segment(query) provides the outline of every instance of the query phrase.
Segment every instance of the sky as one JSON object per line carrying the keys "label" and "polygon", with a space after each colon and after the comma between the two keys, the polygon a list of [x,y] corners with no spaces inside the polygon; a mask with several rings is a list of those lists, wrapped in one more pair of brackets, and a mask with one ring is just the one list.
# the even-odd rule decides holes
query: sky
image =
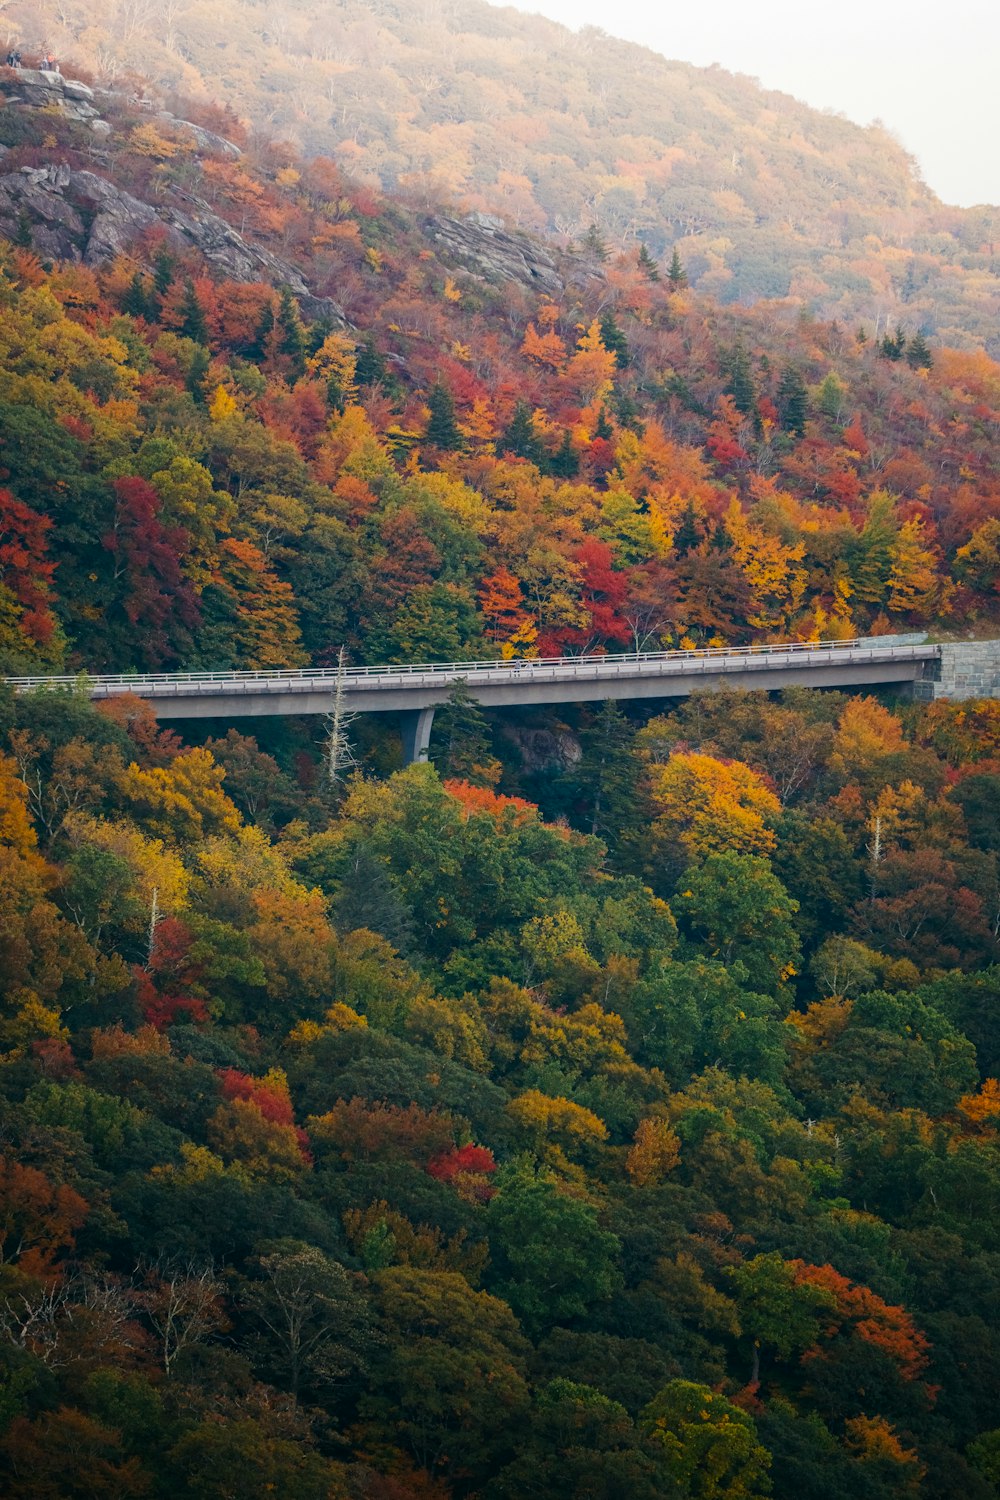
{"label": "sky", "polygon": [[619,0],[521,0],[516,8],[536,12],[572,27],[592,25],[618,37],[645,44],[670,58],[707,66],[713,63],[757,78],[764,86],[788,92],[818,108],[831,108],[864,125],[879,118],[917,160],[925,182],[946,201],[960,205],[1000,202],[1000,0],[843,0],[822,4],[805,0]]}

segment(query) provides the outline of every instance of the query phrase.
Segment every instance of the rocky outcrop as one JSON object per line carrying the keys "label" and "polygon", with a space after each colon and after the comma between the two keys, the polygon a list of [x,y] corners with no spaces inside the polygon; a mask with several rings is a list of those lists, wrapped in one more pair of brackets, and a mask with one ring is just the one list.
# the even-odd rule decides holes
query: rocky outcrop
{"label": "rocky outcrop", "polygon": [[477,213],[461,218],[439,215],[427,216],[423,222],[425,230],[436,244],[444,260],[452,262],[477,279],[494,283],[513,282],[556,296],[565,286],[553,255],[546,246],[528,236],[505,226],[500,219]]}
{"label": "rocky outcrop", "polygon": [[572,771],[579,763],[582,757],[582,750],[579,740],[567,730],[502,723],[501,730],[502,736],[516,747],[523,769],[530,774],[543,774],[554,775]]}
{"label": "rocky outcrop", "polygon": [[166,204],[155,207],[131,195],[95,172],[71,170],[65,163],[4,174],[0,160],[0,234],[19,238],[27,226],[35,250],[46,258],[98,265],[129,251],[151,230],[161,227],[169,246],[179,251],[195,248],[219,274],[240,281],[264,281],[276,287],[287,286],[298,298],[306,317],[345,324],[339,308],[329,299],[313,297],[300,272],[288,262],[245,240],[234,228],[192,196],[188,211]]}
{"label": "rocky outcrop", "polygon": [[[111,92],[94,89],[78,80],[64,78],[61,74],[29,69],[18,69],[5,73],[0,91],[6,98],[8,107],[55,108],[68,117],[87,123],[96,134],[106,134],[111,127],[101,117],[101,104],[114,98]],[[189,138],[202,153],[235,161],[243,154],[238,146],[215,133],[161,109],[149,116],[161,128],[171,134]]]}

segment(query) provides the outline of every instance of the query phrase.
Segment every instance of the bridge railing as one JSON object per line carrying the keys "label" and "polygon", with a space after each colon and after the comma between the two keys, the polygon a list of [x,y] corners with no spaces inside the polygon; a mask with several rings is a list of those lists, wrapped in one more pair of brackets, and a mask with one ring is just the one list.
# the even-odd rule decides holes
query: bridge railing
{"label": "bridge railing", "polygon": [[[616,671],[646,664],[801,655],[813,657],[837,652],[906,659],[933,655],[934,648],[921,645],[887,646],[855,639],[845,641],[801,642],[733,647],[709,647],[652,652],[594,653],[568,657],[524,658],[408,664],[382,664],[346,667],[343,672],[345,685],[372,681],[381,678],[412,679],[470,677],[486,674],[542,671],[574,675],[582,668]],[[308,667],[298,669],[230,670],[158,673],[72,674],[41,676],[12,676],[2,679],[17,690],[84,687],[90,690],[105,688],[141,693],[143,688],[192,685],[335,682],[341,673],[338,667]]]}

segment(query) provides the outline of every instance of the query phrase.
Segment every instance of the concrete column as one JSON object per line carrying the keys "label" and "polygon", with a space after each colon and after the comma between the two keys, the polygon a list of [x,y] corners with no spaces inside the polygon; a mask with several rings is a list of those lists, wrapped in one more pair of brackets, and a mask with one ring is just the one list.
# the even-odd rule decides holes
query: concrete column
{"label": "concrete column", "polygon": [[435,709],[432,705],[422,709],[403,712],[400,716],[402,734],[404,761],[408,764],[427,761],[429,744]]}

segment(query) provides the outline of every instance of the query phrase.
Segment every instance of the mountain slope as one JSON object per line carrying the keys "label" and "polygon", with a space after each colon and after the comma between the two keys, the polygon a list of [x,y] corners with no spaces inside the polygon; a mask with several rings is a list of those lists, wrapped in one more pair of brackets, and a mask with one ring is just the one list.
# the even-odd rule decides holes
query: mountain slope
{"label": "mountain slope", "polygon": [[946,208],[917,177],[913,162],[884,129],[860,127],[717,68],[697,69],[590,30],[575,34],[541,18],[471,0],[432,0],[418,7],[387,0],[342,0],[318,10],[307,0],[263,6],[248,0],[155,4],[148,0],[14,0],[5,13],[29,44],[35,37],[110,78],[136,67],[158,84],[230,103],[259,128],[313,153],[330,154],[357,175],[423,198],[503,214],[519,225],[577,238],[596,222],[613,248],[644,238],[656,255],[678,241],[694,283],[726,302],[793,296],[825,316],[920,327],[958,346],[995,341],[1000,306],[998,210]]}

